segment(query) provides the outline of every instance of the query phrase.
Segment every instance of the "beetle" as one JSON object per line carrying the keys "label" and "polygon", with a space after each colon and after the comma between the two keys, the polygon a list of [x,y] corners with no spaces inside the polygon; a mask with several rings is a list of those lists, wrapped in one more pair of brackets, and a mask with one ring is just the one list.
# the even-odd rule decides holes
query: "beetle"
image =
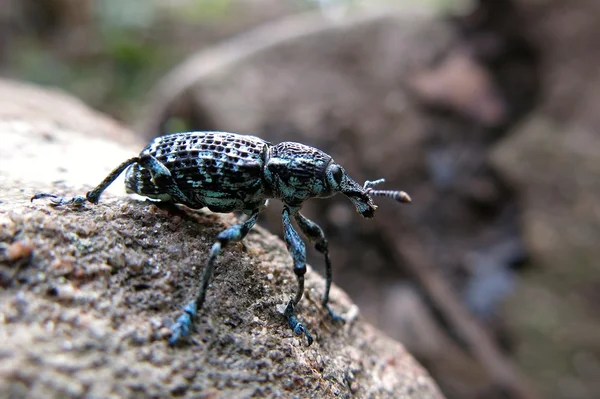
{"label": "beetle", "polygon": [[309,346],[313,341],[311,334],[295,315],[294,309],[303,296],[306,267],[305,245],[292,225],[292,218],[306,237],[315,243],[315,247],[324,257],[326,269],[325,289],[321,303],[334,321],[344,322],[329,306],[329,294],[332,281],[332,268],[328,250],[328,243],[321,228],[300,213],[301,205],[310,198],[327,198],[339,193],[349,198],[361,216],[371,218],[377,208],[373,200],[374,196],[388,197],[403,203],[412,202],[404,191],[374,190],[373,186],[385,180],[366,181],[362,186],[355,181],[327,154],[319,149],[295,142],[283,142],[275,145],[255,136],[224,132],[197,131],[171,134],[157,137],[146,146],[138,156],[127,160],[114,169],[102,182],[85,196],[78,196],[68,199],[49,193],[36,193],[30,200],[49,197],[53,205],[82,206],[86,201],[96,204],[104,190],[125,170],[126,190],[166,204],[181,204],[193,209],[207,208],[214,212],[228,213],[238,211],[249,216],[246,220],[227,228],[218,235],[211,249],[200,282],[196,298],[185,305],[181,314],[171,328],[169,343],[173,345],[190,333],[194,318],[202,306],[218,254],[230,243],[242,241],[255,224],[261,211],[265,209],[269,199],[277,199],[283,202],[282,218],[285,244],[293,259],[293,268],[297,281],[297,289],[285,308],[284,315],[294,334],[305,335]]}

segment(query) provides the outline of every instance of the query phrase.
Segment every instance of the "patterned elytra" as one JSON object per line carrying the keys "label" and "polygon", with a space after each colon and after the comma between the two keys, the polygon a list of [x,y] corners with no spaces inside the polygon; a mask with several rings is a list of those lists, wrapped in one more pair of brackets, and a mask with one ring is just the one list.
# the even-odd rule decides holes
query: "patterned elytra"
{"label": "patterned elytra", "polygon": [[[180,190],[192,201],[186,205],[196,208],[207,206],[210,210],[224,212],[241,211],[259,206],[265,199],[265,189],[262,178],[269,143],[257,137],[221,132],[189,132],[180,134],[157,137],[142,151],[141,155],[150,155],[154,157],[168,169]],[[126,181],[128,191],[153,198],[161,199],[164,194],[153,181],[150,171],[134,163],[127,172]]]}
{"label": "patterned elytra", "polygon": [[84,197],[78,196],[68,199],[47,193],[37,193],[31,200],[50,197],[54,206],[70,205],[81,206],[87,201],[96,204],[104,190],[126,169],[125,183],[128,191],[158,200],[169,205],[182,204],[192,208],[206,207],[217,212],[242,211],[250,216],[246,220],[227,228],[218,235],[210,251],[195,299],[184,306],[183,311],[171,327],[172,334],[168,343],[175,344],[182,337],[190,334],[194,318],[203,305],[210,278],[218,255],[227,244],[242,241],[255,224],[261,211],[266,207],[268,199],[275,198],[283,202],[282,218],[285,242],[293,260],[293,269],[297,279],[297,292],[288,302],[283,315],[294,334],[306,336],[309,346],[314,340],[295,314],[295,308],[303,296],[306,267],[305,245],[292,225],[292,218],[302,233],[315,244],[315,249],[324,255],[326,277],[322,306],[334,321],[344,321],[329,306],[329,293],[332,281],[332,270],[327,241],[321,228],[299,212],[303,202],[312,198],[324,198],[340,193],[349,198],[361,216],[371,218],[376,210],[372,196],[383,196],[402,202],[410,202],[410,197],[402,191],[374,190],[373,186],[382,183],[383,179],[368,181],[362,186],[349,177],[341,166],[335,163],[329,155],[315,148],[300,143],[286,142],[274,145],[257,137],[224,132],[186,132],[156,138],[136,157],[126,160],[118,166],[95,188]]}

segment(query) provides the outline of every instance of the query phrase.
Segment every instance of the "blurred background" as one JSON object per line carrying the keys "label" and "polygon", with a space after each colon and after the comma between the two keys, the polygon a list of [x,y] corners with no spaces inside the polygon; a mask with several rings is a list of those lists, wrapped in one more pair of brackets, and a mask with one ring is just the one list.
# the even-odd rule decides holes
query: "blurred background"
{"label": "blurred background", "polygon": [[[321,148],[333,156],[359,181],[387,178],[385,188],[406,190],[414,200],[410,207],[379,199],[377,218],[363,221],[345,198],[308,202],[305,213],[325,228],[334,265],[334,279],[358,304],[364,317],[403,343],[429,371],[449,398],[600,398],[600,201],[600,23],[600,3],[596,0],[320,0],[1,0],[0,5],[0,72],[3,77],[61,88],[136,130],[145,138],[180,130],[223,130],[254,134],[274,142],[294,140]],[[280,235],[280,204],[273,204],[261,223]],[[322,258],[310,250],[310,264],[322,272]]]}

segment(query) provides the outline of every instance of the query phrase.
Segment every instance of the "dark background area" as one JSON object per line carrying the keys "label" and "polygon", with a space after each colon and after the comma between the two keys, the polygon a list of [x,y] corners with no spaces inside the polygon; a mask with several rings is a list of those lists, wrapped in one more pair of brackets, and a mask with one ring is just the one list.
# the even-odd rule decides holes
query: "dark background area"
{"label": "dark background area", "polygon": [[[600,273],[597,242],[600,238],[600,139],[600,57],[598,53],[600,7],[596,0],[561,1],[518,0],[402,2],[336,2],[353,15],[366,15],[381,7],[391,15],[434,15],[402,37],[391,22],[351,24],[340,38],[324,29],[312,39],[292,39],[258,56],[226,65],[221,76],[205,75],[189,80],[177,68],[190,55],[209,51],[230,38],[254,37],[251,29],[275,21],[294,21],[293,16],[306,12],[325,13],[324,21],[344,21],[340,10],[320,9],[317,2],[261,0],[187,0],[178,2],[99,0],[5,0],[0,9],[0,71],[4,77],[61,88],[149,137],[173,130],[196,129],[234,130],[258,135],[273,141],[296,140],[327,150],[359,180],[387,177],[386,187],[403,189],[413,196],[413,205],[402,208],[382,199],[376,221],[362,221],[343,198],[307,204],[307,214],[324,227],[331,244],[335,282],[350,293],[366,318],[404,344],[426,366],[449,398],[529,397],[522,385],[532,384],[543,398],[591,398],[600,396]],[[279,207],[276,203],[261,223],[280,233]],[[163,82],[177,82],[183,88],[169,93]],[[311,252],[310,263],[320,271],[321,257]],[[245,46],[242,38],[235,47],[242,54]]]}

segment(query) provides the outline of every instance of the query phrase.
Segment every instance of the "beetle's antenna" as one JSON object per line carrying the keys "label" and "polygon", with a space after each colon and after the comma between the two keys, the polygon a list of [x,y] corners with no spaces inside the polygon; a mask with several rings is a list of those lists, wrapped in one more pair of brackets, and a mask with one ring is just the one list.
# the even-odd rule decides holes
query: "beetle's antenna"
{"label": "beetle's antenna", "polygon": [[399,202],[404,203],[411,203],[411,199],[409,195],[404,191],[384,190],[374,190],[373,188],[374,186],[385,182],[384,178],[373,181],[365,181],[363,187],[369,195],[376,196],[381,196],[391,198]]}
{"label": "beetle's antenna", "polygon": [[377,190],[367,189],[368,194],[375,196],[382,196],[391,198],[399,202],[404,203],[411,203],[411,198],[407,193],[403,191],[381,190]]}
{"label": "beetle's antenna", "polygon": [[365,190],[373,187],[376,185],[381,184],[385,182],[385,180],[384,178],[380,178],[382,179],[378,179],[373,181],[366,180],[363,186],[363,187]]}

